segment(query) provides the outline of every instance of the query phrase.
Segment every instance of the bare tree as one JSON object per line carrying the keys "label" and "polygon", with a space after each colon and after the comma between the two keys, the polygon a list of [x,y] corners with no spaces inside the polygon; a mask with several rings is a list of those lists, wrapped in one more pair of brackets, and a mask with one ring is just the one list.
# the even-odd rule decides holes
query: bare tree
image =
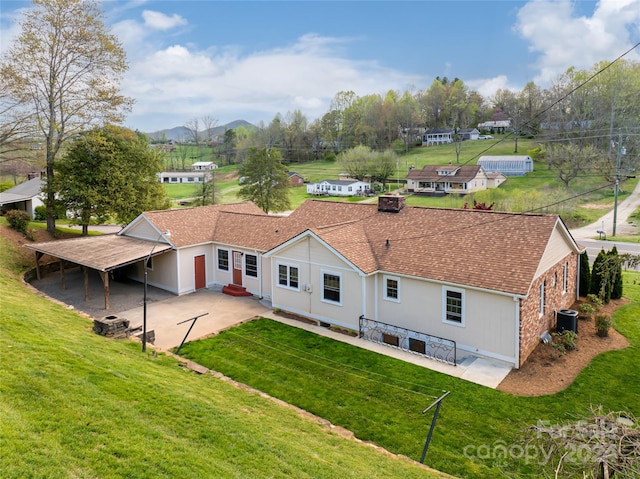
{"label": "bare tree", "polygon": [[525,450],[540,452],[539,457],[549,458],[549,463],[541,464],[546,470],[544,477],[576,477],[598,479],[607,479],[611,477],[632,478],[640,477],[640,427],[637,419],[627,412],[604,412],[601,406],[592,410],[589,418],[560,425],[550,425],[541,422],[531,428],[533,435]]}
{"label": "bare tree", "polygon": [[10,93],[7,88],[6,84],[0,82],[0,163],[29,158],[27,153],[29,140],[34,140],[34,134],[33,113],[29,110],[26,97],[18,97]]}
{"label": "bare tree", "polygon": [[187,136],[186,141],[194,143],[198,147],[200,144],[201,139],[200,135],[199,126],[199,118],[193,118],[185,123],[184,127],[187,129]]}
{"label": "bare tree", "polygon": [[204,129],[204,133],[206,140],[207,145],[205,146],[210,149],[210,158],[213,160],[215,157],[215,149],[213,143],[213,129],[217,126],[218,120],[210,116],[207,115],[202,117],[202,121]]}
{"label": "bare tree", "polygon": [[[103,13],[93,0],[34,0],[34,7],[25,13],[21,23],[21,33],[2,58],[0,74],[0,83],[4,84],[11,95],[25,100],[28,104],[40,134],[44,137],[46,153],[46,173],[48,185],[53,184],[54,162],[63,144],[71,137],[97,123],[117,123],[123,120],[125,111],[130,108],[132,100],[119,94],[118,87],[121,77],[127,69],[126,55],[117,38],[108,33],[103,23]],[[52,234],[55,229],[55,191],[48,186],[46,193],[47,229]]]}
{"label": "bare tree", "polygon": [[555,170],[560,180],[568,187],[570,182],[582,173],[586,172],[595,164],[597,157],[595,150],[591,145],[581,148],[574,144],[569,143],[565,144],[560,144],[549,147],[545,153],[547,161],[551,169]]}

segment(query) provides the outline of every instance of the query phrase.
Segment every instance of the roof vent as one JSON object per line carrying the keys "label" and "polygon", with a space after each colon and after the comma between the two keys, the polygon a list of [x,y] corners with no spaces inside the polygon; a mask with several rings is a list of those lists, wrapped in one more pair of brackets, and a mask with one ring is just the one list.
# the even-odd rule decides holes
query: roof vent
{"label": "roof vent", "polygon": [[405,204],[405,197],[398,195],[392,195],[389,194],[385,195],[381,195],[378,199],[378,212],[390,212],[397,213],[404,208]]}

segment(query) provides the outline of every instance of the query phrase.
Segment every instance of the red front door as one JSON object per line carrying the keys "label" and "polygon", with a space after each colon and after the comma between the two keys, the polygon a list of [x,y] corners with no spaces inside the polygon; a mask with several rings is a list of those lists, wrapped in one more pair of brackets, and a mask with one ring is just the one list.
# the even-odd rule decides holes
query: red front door
{"label": "red front door", "polygon": [[242,286],[242,253],[238,251],[233,251],[233,284]]}
{"label": "red front door", "polygon": [[194,257],[195,284],[195,290],[201,289],[206,287],[206,277],[205,256],[202,255]]}

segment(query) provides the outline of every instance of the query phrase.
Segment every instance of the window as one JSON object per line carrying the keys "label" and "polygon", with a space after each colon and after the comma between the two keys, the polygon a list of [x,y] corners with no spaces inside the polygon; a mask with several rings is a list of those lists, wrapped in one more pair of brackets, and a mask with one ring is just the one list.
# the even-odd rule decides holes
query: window
{"label": "window", "polygon": [[245,276],[258,277],[257,260],[257,256],[248,254],[245,257]]}
{"label": "window", "polygon": [[540,295],[539,302],[539,314],[540,316],[544,315],[545,311],[545,282],[543,281],[540,286],[539,297]]}
{"label": "window", "polygon": [[563,293],[567,292],[568,282],[568,263],[565,263],[563,266],[563,285],[562,289]]}
{"label": "window", "polygon": [[418,353],[422,354],[426,354],[426,342],[422,340],[411,338],[409,338],[409,350]]}
{"label": "window", "polygon": [[454,289],[446,288],[443,290],[444,312],[443,320],[457,325],[464,325],[464,291]]}
{"label": "window", "polygon": [[322,299],[329,302],[340,303],[341,301],[341,276],[329,273],[323,273],[323,294]]}
{"label": "window", "polygon": [[399,288],[400,284],[399,282],[399,278],[395,277],[388,276],[384,276],[384,299],[392,301],[399,302]]}
{"label": "window", "polygon": [[298,267],[282,264],[278,264],[278,283],[280,286],[295,289],[299,289],[299,271]]}
{"label": "window", "polygon": [[227,250],[222,249],[218,249],[218,269],[226,271],[230,270],[229,269],[229,254]]}
{"label": "window", "polygon": [[389,334],[383,333],[382,337],[383,343],[398,347],[399,345],[399,339],[397,336]]}

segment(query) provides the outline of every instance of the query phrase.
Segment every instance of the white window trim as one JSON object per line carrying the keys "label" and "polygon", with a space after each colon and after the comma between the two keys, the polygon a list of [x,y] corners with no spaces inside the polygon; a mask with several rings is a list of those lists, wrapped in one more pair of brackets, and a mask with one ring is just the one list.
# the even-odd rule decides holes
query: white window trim
{"label": "white window trim", "polygon": [[568,263],[564,263],[563,268],[563,282],[562,293],[564,294],[567,292],[568,288]]}
{"label": "white window trim", "polygon": [[[224,273],[229,273],[231,269],[230,267],[231,265],[230,251],[228,249],[222,248],[217,248],[216,253],[215,259],[216,265],[216,270],[226,272]],[[218,252],[221,251],[226,251],[227,253],[227,269],[222,269],[218,266],[220,266]]]}
{"label": "white window trim", "polygon": [[[300,275],[300,266],[297,264],[280,262],[276,262],[276,286],[280,288],[285,289],[292,291],[300,291],[301,282]],[[291,277],[290,274],[290,270],[292,267],[298,269],[298,287],[293,287],[289,286],[290,281]],[[279,277],[279,272],[280,266],[285,266],[287,269],[287,285],[280,284]]]}
{"label": "white window trim", "polygon": [[539,288],[539,317],[540,317],[544,316],[545,312],[545,290],[546,282],[542,281]]}
{"label": "white window trim", "polygon": [[[257,254],[249,253],[243,253],[243,276],[247,278],[258,278],[259,274],[260,274],[259,267],[259,258]],[[246,262],[247,256],[252,256],[256,258],[256,274],[255,276],[249,275],[247,273],[247,264]]]}
{"label": "white window trim", "polygon": [[[328,270],[321,270],[320,273],[321,296],[320,297],[321,302],[334,305],[342,306],[342,300],[344,296],[343,285],[342,273],[337,272]],[[327,274],[339,277],[340,284],[340,288],[339,292],[340,294],[340,301],[338,302],[330,300],[324,298],[324,290],[325,288],[324,275]]]}
{"label": "white window trim", "polygon": [[[383,275],[383,298],[388,301],[400,303],[401,294],[401,282],[399,277],[392,276],[388,275]],[[397,282],[397,293],[398,297],[396,298],[391,297],[387,296],[388,291],[387,282],[389,280],[393,280]]]}
{"label": "white window trim", "polygon": [[[453,287],[443,286],[442,291],[442,322],[446,324],[455,326],[460,327],[465,327],[466,321],[466,305],[465,290]],[[461,293],[461,322],[452,321],[447,319],[447,291]]]}

